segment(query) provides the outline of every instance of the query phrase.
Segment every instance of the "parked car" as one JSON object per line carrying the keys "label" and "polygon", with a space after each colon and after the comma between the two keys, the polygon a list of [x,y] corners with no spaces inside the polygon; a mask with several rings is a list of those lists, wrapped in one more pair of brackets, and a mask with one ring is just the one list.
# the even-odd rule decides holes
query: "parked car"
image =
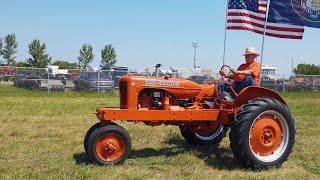
{"label": "parked car", "polygon": [[115,87],[119,87],[119,81],[121,77],[128,74],[128,67],[113,67],[111,68],[112,72],[112,80],[114,81]]}
{"label": "parked car", "polygon": [[214,79],[213,77],[207,76],[191,76],[186,79],[194,82],[195,82],[199,84],[209,84],[213,83]]}
{"label": "parked car", "polygon": [[[99,91],[113,90],[114,86],[114,81],[107,77],[107,74],[103,72],[100,72],[98,78],[98,72],[81,72],[79,77],[75,78],[74,82],[75,88],[75,90],[80,91],[97,91],[99,87]],[[98,79],[99,77],[99,81]]]}
{"label": "parked car", "polygon": [[13,80],[13,79],[17,72],[17,69],[13,68],[9,68],[5,67],[4,68],[0,68],[0,81],[6,81]]}
{"label": "parked car", "polygon": [[21,88],[30,89],[39,89],[39,85],[38,80],[44,79],[41,76],[34,74],[18,73],[20,74],[17,74],[15,79],[14,82],[14,86]]}

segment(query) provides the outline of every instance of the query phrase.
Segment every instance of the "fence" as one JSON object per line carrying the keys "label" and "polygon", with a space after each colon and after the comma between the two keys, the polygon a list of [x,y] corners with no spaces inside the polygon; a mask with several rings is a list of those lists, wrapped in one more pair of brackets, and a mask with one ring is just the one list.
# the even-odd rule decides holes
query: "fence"
{"label": "fence", "polygon": [[261,86],[264,87],[278,91],[283,92],[290,92],[295,91],[299,92],[310,91],[320,91],[320,75],[296,75],[288,77],[289,76],[283,75],[277,75],[276,78],[272,79],[265,79],[261,81]]}
{"label": "fence", "polygon": [[97,71],[91,70],[67,69],[36,68],[5,67],[0,67],[0,81],[4,81],[9,82],[14,86],[21,88],[33,90],[45,90],[49,92],[52,91],[64,91],[68,90],[79,91],[97,91],[98,93],[107,91],[112,90],[118,87],[120,77],[129,73],[127,70],[101,70]]}
{"label": "fence", "polygon": [[[129,73],[127,69],[97,70],[99,71],[89,70],[70,69],[36,68],[3,67],[0,67],[0,81],[8,81],[12,85],[16,87],[33,90],[58,91],[95,91],[99,93],[117,89],[118,87],[120,77]],[[320,76],[304,75],[289,76],[283,75],[278,75],[275,78],[263,79],[260,86],[282,92],[295,91],[320,91]],[[219,78],[217,74],[205,75],[188,73],[188,76],[180,77],[201,83],[211,82],[215,79]],[[139,73],[135,72],[135,74],[146,76],[151,76],[151,73]]]}

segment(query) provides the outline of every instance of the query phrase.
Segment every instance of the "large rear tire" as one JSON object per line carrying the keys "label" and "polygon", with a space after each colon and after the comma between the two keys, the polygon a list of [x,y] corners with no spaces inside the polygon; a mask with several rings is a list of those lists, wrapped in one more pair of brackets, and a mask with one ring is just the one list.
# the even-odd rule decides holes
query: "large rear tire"
{"label": "large rear tire", "polygon": [[91,161],[96,164],[101,165],[114,165],[123,163],[126,158],[129,157],[131,150],[131,139],[127,131],[123,127],[116,125],[108,125],[97,129],[92,132],[89,138],[88,143],[88,154]]}
{"label": "large rear tire", "polygon": [[266,169],[272,167],[280,167],[287,159],[292,150],[295,140],[295,132],[296,132],[294,119],[293,119],[287,106],[274,99],[266,98],[261,98],[252,101],[247,104],[242,106],[240,110],[235,117],[235,125],[233,126],[229,135],[231,148],[236,159],[246,167],[254,169]]}
{"label": "large rear tire", "polygon": [[195,146],[204,145],[218,145],[226,135],[228,128],[220,123],[216,122],[216,124],[212,124],[215,122],[204,122],[200,125],[202,126],[197,126],[197,124],[192,125],[181,125],[179,126],[181,134],[188,143]]}

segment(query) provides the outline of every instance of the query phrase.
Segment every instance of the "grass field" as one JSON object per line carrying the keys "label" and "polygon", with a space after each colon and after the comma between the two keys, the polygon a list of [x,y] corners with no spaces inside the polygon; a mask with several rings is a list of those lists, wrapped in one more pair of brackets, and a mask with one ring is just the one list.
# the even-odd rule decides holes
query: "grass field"
{"label": "grass field", "polygon": [[282,94],[286,100],[296,120],[297,132],[294,150],[289,159],[280,169],[273,169],[261,172],[256,172],[244,169],[235,161],[229,147],[229,139],[225,138],[219,147],[209,147],[195,148],[186,144],[182,138],[177,127],[170,126],[150,127],[138,124],[119,123],[129,131],[133,144],[132,156],[126,160],[124,164],[116,166],[102,167],[92,165],[84,153],[83,144],[83,137],[90,126],[98,121],[93,114],[97,106],[117,106],[117,93],[97,94],[91,93],[57,92],[47,93],[17,89],[7,84],[0,83],[0,179],[183,179],[310,179],[320,179],[320,93],[290,93]]}

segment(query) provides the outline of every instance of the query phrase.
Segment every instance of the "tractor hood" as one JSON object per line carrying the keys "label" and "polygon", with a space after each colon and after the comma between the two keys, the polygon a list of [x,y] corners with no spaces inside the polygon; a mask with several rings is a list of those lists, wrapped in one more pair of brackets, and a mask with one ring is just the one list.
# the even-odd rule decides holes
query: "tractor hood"
{"label": "tractor hood", "polygon": [[203,86],[195,82],[183,79],[175,78],[169,78],[165,77],[157,78],[153,77],[133,76],[125,76],[120,79],[120,82],[127,82],[126,84],[129,86],[134,86],[139,89],[151,88],[154,89],[161,89],[165,90],[176,97],[183,98],[187,98],[191,96],[196,96],[201,90]]}

